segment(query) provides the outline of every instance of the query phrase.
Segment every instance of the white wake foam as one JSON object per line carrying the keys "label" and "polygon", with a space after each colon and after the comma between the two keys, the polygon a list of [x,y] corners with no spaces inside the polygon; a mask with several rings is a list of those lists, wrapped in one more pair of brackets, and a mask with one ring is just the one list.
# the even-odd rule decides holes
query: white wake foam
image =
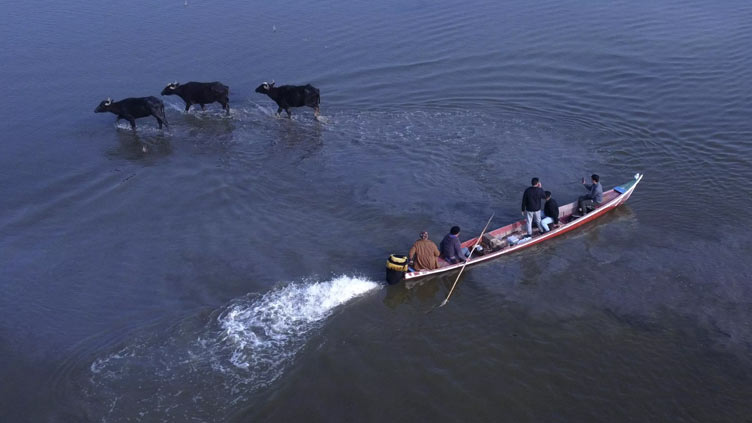
{"label": "white wake foam", "polygon": [[[93,361],[88,371],[88,382],[84,390],[92,408],[103,416],[116,416],[138,410],[145,420],[187,421],[193,419],[205,421],[227,421],[225,413],[248,398],[248,393],[261,389],[282,376],[297,354],[307,343],[317,328],[343,304],[379,287],[378,283],[360,277],[340,276],[328,281],[304,281],[289,284],[261,295],[255,294],[238,299],[209,315],[217,316],[208,320],[195,316],[170,326],[138,335],[115,351]],[[186,402],[178,409],[185,415],[175,415],[175,403]]]}
{"label": "white wake foam", "polygon": [[330,281],[299,284],[292,284],[270,292],[258,298],[250,298],[235,303],[217,318],[224,333],[224,339],[234,348],[231,360],[232,364],[240,368],[272,367],[295,354],[302,345],[306,334],[316,327],[318,323],[330,315],[336,307],[379,286],[377,283],[356,277],[340,276]]}

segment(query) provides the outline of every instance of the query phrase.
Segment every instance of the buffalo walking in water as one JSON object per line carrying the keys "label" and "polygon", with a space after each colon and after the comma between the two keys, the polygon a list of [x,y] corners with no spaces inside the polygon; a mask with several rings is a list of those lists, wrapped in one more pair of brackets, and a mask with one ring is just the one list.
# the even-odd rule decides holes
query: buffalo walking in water
{"label": "buffalo walking in water", "polygon": [[154,115],[161,130],[163,124],[168,127],[168,123],[165,117],[163,101],[153,96],[148,97],[132,98],[128,98],[115,102],[110,97],[100,103],[93,112],[98,113],[110,112],[117,115],[116,123],[122,119],[128,120],[132,128],[135,132],[136,126],[135,119]]}
{"label": "buffalo walking in water", "polygon": [[169,84],[162,90],[161,95],[178,95],[185,103],[185,112],[189,111],[190,106],[194,104],[200,105],[203,111],[206,104],[217,102],[226,110],[226,114],[230,115],[229,100],[229,87],[219,82],[211,82],[207,83],[197,82],[188,82],[184,84],[174,82]]}
{"label": "buffalo walking in water", "polygon": [[283,109],[290,119],[291,113],[289,108],[306,106],[314,108],[314,115],[318,120],[319,114],[320,94],[318,89],[309,84],[302,86],[284,85],[276,87],[274,82],[269,83],[265,82],[255,89],[255,92],[265,94],[277,103],[278,107],[277,113],[278,117]]}

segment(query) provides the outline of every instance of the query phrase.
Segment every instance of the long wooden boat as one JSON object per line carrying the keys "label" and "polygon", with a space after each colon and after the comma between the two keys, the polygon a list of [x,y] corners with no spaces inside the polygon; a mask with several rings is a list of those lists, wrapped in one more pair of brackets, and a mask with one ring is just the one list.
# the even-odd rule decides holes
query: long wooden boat
{"label": "long wooden boat", "polygon": [[[560,226],[545,233],[526,238],[526,223],[524,219],[491,231],[491,235],[498,238],[505,238],[513,235],[522,239],[514,245],[508,245],[501,249],[478,256],[474,254],[468,262],[467,266],[483,263],[499,257],[531,246],[545,241],[570,231],[602,216],[627,201],[644,175],[637,173],[631,181],[603,193],[603,201],[596,209],[581,217],[574,217],[573,213],[578,205],[576,201],[559,207],[559,218]],[[458,270],[462,267],[464,263],[451,264],[440,258],[438,258],[439,268],[432,270],[424,270],[405,273],[404,280],[411,280]],[[477,237],[461,243],[462,247],[472,248],[477,241]]]}

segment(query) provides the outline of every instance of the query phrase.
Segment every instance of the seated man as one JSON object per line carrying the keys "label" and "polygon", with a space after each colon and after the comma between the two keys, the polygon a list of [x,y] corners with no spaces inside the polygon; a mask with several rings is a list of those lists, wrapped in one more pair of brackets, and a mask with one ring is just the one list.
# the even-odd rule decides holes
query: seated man
{"label": "seated man", "polygon": [[558,204],[555,199],[551,198],[551,191],[545,191],[546,202],[544,206],[544,215],[542,216],[541,223],[545,232],[549,232],[549,225],[553,223],[553,227],[558,227],[559,221],[559,208]]}
{"label": "seated man", "polygon": [[460,230],[460,226],[454,226],[450,229],[450,233],[445,236],[441,242],[440,249],[441,254],[440,257],[451,264],[467,261],[465,258],[469,252],[467,248],[462,248],[461,243],[458,237]]}
{"label": "seated man", "polygon": [[586,212],[587,208],[593,208],[602,202],[603,196],[603,190],[601,185],[599,182],[599,175],[595,174],[591,175],[592,184],[585,184],[585,178],[582,179],[582,183],[589,192],[585,195],[578,197],[578,206],[577,211],[581,216],[587,213]]}
{"label": "seated man", "polygon": [[428,239],[428,231],[424,231],[419,234],[419,239],[414,244],[410,250],[408,256],[409,261],[412,268],[417,271],[424,270],[432,270],[438,268],[437,258],[440,254],[438,249],[435,243]]}

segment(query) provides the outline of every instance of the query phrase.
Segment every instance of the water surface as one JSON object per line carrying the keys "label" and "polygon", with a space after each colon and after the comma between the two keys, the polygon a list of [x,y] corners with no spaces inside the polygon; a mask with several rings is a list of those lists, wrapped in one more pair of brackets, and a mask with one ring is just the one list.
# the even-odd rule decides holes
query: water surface
{"label": "water surface", "polygon": [[[532,421],[744,421],[752,419],[752,345],[750,207],[752,112],[752,6],[746,2],[539,2],[360,2],[189,2],[109,4],[28,2],[7,4],[0,20],[0,77],[6,88],[0,147],[0,420],[5,421]],[[451,225],[461,225],[463,238],[478,233],[492,212],[497,227],[519,218],[519,197],[533,175],[563,204],[583,193],[577,181],[595,171],[608,189],[643,171],[646,176],[628,203],[591,225],[540,246],[467,271],[448,306],[427,314],[449,291],[454,275],[390,287],[381,284],[387,255],[406,251],[422,229],[438,242]],[[91,113],[102,99],[154,95],[173,80],[221,81],[231,87],[231,116],[225,117],[217,105],[184,113],[179,97],[163,97],[171,130],[159,131],[153,118],[139,119],[136,135],[111,115]],[[274,80],[279,84],[313,84],[321,90],[323,122],[314,121],[311,109],[296,109],[291,120],[275,118],[273,101],[252,91],[259,83]]]}

